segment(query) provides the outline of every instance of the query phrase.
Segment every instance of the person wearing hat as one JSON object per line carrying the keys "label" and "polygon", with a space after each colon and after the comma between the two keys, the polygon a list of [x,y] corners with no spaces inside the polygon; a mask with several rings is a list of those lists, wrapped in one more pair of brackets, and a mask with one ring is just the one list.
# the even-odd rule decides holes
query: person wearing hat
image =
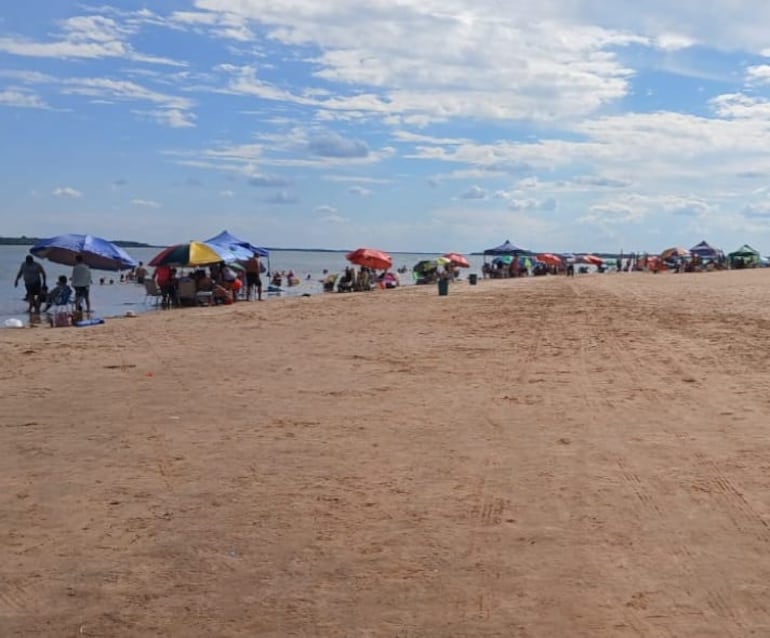
{"label": "person wearing hat", "polygon": [[45,271],[41,265],[35,261],[31,255],[27,255],[24,262],[21,265],[14,281],[14,287],[18,287],[19,279],[23,278],[26,289],[27,295],[26,299],[29,304],[29,312],[34,312],[39,313],[42,300],[42,293],[43,289],[46,285],[46,275]]}

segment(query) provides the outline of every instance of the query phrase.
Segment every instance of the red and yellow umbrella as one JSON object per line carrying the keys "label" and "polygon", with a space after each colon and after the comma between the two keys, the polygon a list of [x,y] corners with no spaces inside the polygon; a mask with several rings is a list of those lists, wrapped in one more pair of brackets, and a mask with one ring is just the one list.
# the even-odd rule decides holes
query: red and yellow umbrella
{"label": "red and yellow umbrella", "polygon": [[450,260],[451,264],[457,267],[468,268],[471,266],[467,258],[461,254],[453,252],[449,252],[451,253],[446,253],[442,256]]}
{"label": "red and yellow umbrella", "polygon": [[347,260],[356,265],[363,266],[374,269],[388,270],[392,265],[392,259],[390,255],[380,250],[369,248],[359,248],[346,255]]}
{"label": "red and yellow umbrella", "polygon": [[160,266],[195,266],[212,264],[224,261],[231,261],[235,258],[227,249],[219,247],[201,241],[191,241],[186,243],[169,246],[156,255],[148,264],[153,267]]}

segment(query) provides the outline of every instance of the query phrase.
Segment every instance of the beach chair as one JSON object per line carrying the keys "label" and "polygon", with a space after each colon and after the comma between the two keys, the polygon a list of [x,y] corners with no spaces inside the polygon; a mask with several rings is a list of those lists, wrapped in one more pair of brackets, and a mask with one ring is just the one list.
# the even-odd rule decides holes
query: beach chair
{"label": "beach chair", "polygon": [[55,299],[51,299],[45,311],[49,324],[53,327],[64,327],[72,325],[72,321],[74,312],[73,301],[73,291],[69,286]]}
{"label": "beach chair", "polygon": [[197,305],[197,293],[195,280],[189,279],[180,279],[177,285],[177,296],[180,305]]}
{"label": "beach chair", "polygon": [[156,306],[161,304],[163,299],[163,293],[156,281],[153,279],[148,278],[144,280],[145,293],[146,291],[144,302],[146,305],[152,301]]}

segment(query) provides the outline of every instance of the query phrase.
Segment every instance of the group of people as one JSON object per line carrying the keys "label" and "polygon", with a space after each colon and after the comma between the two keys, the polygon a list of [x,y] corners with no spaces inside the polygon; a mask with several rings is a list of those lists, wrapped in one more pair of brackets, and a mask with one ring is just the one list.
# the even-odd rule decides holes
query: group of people
{"label": "group of people", "polygon": [[[29,313],[39,314],[41,310],[46,311],[54,306],[67,304],[72,295],[72,287],[75,294],[75,308],[79,312],[85,311],[90,314],[91,308],[90,288],[93,282],[90,267],[85,263],[82,255],[76,255],[74,264],[69,281],[66,275],[59,276],[55,287],[49,290],[47,284],[47,275],[42,265],[34,260],[29,254],[22,263],[14,281],[14,287],[18,287],[19,281],[23,280],[26,290],[26,298]],[[70,288],[68,281],[72,283]]]}
{"label": "group of people", "polygon": [[168,266],[157,266],[151,276],[142,272],[143,264],[141,263],[134,273],[134,281],[144,283],[147,278],[153,279],[157,284],[162,296],[161,302],[163,306],[196,305],[202,301],[225,304],[235,303],[245,291],[245,299],[262,301],[261,265],[258,256],[254,255],[243,266],[244,270],[240,272],[230,265],[224,262],[212,264],[206,268],[198,268],[190,273],[180,274],[176,268]]}
{"label": "group of people", "polygon": [[[399,286],[400,282],[397,274],[389,271],[384,271],[378,275],[375,270],[363,266],[356,272],[352,266],[347,266],[337,282],[337,292],[355,292],[372,290],[376,287],[387,288],[395,288]],[[333,279],[331,282],[331,289],[327,283],[328,279],[323,281],[325,290],[329,290],[333,289]]]}

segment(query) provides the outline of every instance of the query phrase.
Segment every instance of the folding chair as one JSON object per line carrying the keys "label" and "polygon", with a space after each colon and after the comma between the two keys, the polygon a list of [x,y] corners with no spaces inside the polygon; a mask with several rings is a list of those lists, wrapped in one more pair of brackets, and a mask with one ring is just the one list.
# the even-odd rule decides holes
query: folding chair
{"label": "folding chair", "polygon": [[147,277],[144,281],[145,292],[146,292],[144,303],[146,304],[153,300],[156,306],[161,304],[163,299],[163,293],[155,280]]}
{"label": "folding chair", "polygon": [[48,300],[45,312],[49,323],[52,327],[64,327],[72,325],[73,309],[73,291],[69,286],[60,293],[56,298]]}

